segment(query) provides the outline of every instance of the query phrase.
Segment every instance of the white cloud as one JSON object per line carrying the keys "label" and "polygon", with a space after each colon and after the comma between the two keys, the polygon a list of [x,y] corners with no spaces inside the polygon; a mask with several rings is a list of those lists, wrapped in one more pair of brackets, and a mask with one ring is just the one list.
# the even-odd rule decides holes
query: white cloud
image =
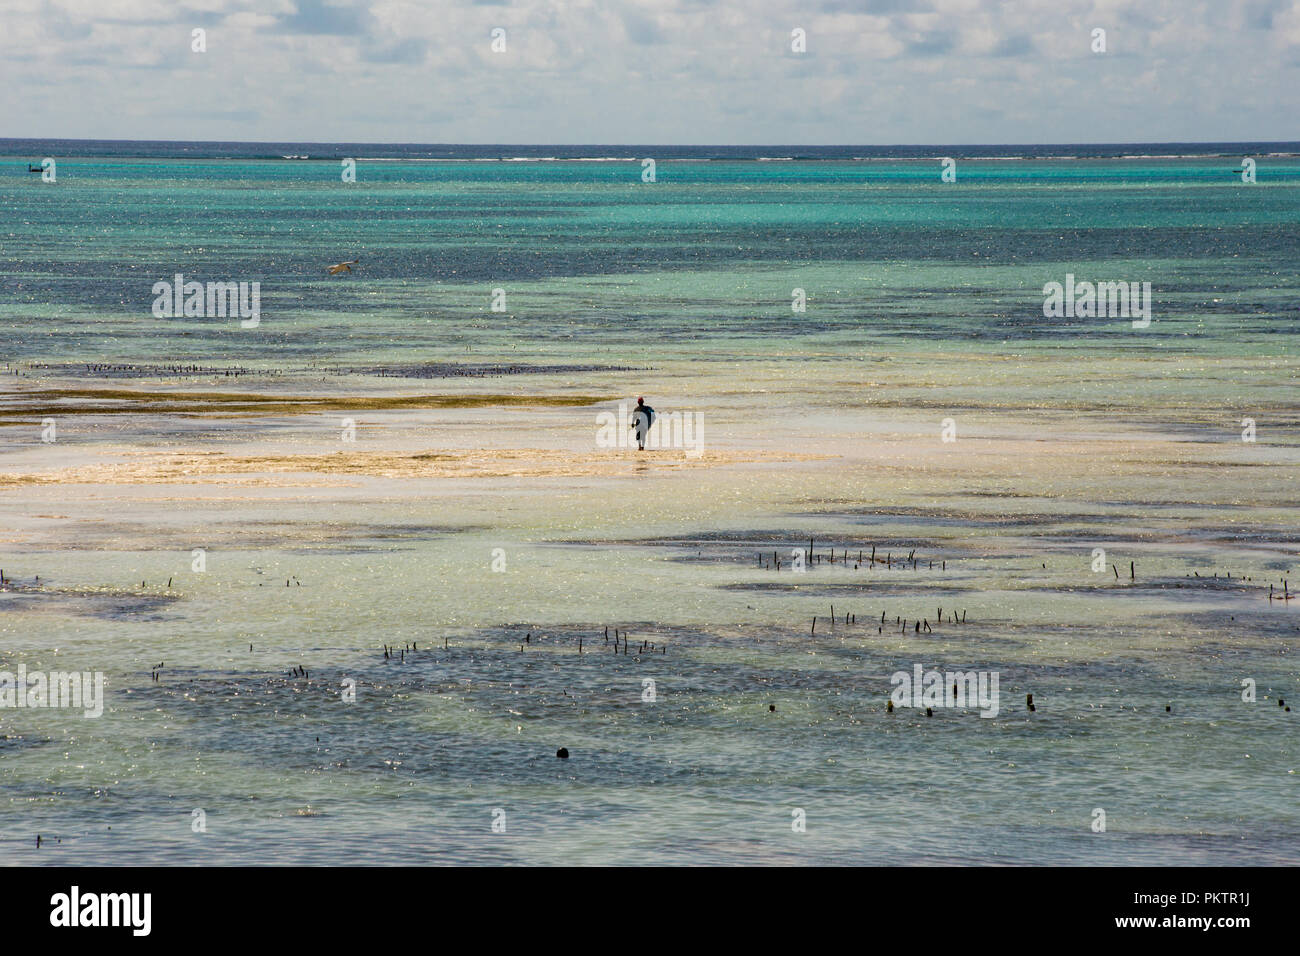
{"label": "white cloud", "polygon": [[[724,4],[689,0],[554,0],[516,4],[399,0],[206,0],[202,12],[166,0],[13,0],[0,46],[0,80],[9,92],[8,135],[135,138],[539,142],[788,142],[793,132],[806,142],[982,142],[1295,139],[1300,65],[1300,0],[937,0],[909,3],[899,0],[736,0]],[[808,31],[808,53],[791,53],[790,32],[796,25]],[[1107,30],[1108,53],[1090,52],[1090,32],[1097,25]],[[208,53],[190,53],[190,29],[208,30]],[[507,53],[490,51],[490,30],[507,29]]]}

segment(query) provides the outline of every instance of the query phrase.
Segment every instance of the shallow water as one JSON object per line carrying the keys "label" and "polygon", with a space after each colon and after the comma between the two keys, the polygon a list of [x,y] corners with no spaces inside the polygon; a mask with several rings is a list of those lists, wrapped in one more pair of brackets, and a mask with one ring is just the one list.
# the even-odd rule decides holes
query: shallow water
{"label": "shallow water", "polygon": [[[0,709],[0,845],[19,863],[1294,863],[1300,858],[1292,697],[1299,701],[1300,603],[1268,600],[1289,578],[1297,553],[1296,246],[1300,161],[1261,158],[1258,184],[1241,185],[1224,159],[960,161],[958,184],[940,184],[935,162],[661,162],[653,185],[634,163],[361,163],[355,186],[338,182],[338,163],[114,157],[61,160],[56,186],[0,162],[5,388],[0,397],[0,669],[103,671],[106,713]],[[596,415],[638,394],[703,421],[704,457],[598,448]],[[261,281],[264,313],[256,330],[225,319],[154,319],[151,285],[180,271],[188,278]],[[885,711],[892,673],[917,665],[1000,674],[999,716],[984,720],[975,708]],[[1065,276],[1153,282],[1153,321],[1044,319],[1042,285]],[[238,392],[249,408],[87,407],[50,389]],[[575,405],[473,405],[480,394],[571,397]],[[459,396],[459,406],[379,408],[392,395]],[[320,409],[256,405],[286,396],[319,397]],[[376,407],[345,413],[327,403],[360,396]],[[360,269],[331,279],[324,266],[354,257]],[[630,633],[628,653],[615,653],[604,630]],[[812,538],[821,562],[790,568]],[[339,440],[344,415],[356,419],[357,442]],[[507,312],[489,311],[494,287],[506,289]],[[1242,417],[1256,419],[1258,441],[1242,442]],[[794,287],[808,292],[807,312],[790,311]],[[47,416],[58,420],[58,441],[39,440]],[[858,563],[874,547],[887,567]]]}

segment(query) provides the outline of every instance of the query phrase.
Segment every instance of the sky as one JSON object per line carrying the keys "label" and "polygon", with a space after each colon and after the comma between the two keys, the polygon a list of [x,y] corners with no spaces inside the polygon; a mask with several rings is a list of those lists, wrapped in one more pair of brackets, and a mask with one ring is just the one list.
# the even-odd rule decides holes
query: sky
{"label": "sky", "polygon": [[[913,144],[1300,141],[1300,0],[604,0],[0,0],[4,29],[0,33],[0,137],[333,142],[631,144]],[[803,30],[806,50],[792,50],[794,30]],[[504,30],[504,51],[493,50],[493,30]],[[1105,52],[1094,52],[1096,29],[1105,30]],[[204,30],[205,52],[195,52],[195,29]]]}

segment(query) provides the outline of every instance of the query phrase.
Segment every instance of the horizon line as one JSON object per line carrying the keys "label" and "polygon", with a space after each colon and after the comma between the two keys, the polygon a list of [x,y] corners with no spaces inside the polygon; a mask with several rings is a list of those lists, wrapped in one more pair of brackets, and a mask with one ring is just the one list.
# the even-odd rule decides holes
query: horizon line
{"label": "horizon line", "polygon": [[729,143],[694,142],[569,142],[444,141],[438,142],[367,140],[351,139],[326,140],[288,139],[273,140],[207,139],[162,139],[38,136],[11,137],[0,137],[0,142],[42,142],[159,143],[271,145],[289,143],[312,145],[358,144],[384,146],[515,146],[548,148],[605,146],[622,148],[636,146],[738,148],[772,147],[793,148],[913,148],[937,146],[950,148],[963,146],[980,147],[1003,146],[1031,147],[1066,146],[1177,146],[1263,144],[1300,145],[1300,140],[1271,139],[1108,141],[1042,142],[924,142],[860,143],[848,142],[826,143],[786,143],[764,142]]}

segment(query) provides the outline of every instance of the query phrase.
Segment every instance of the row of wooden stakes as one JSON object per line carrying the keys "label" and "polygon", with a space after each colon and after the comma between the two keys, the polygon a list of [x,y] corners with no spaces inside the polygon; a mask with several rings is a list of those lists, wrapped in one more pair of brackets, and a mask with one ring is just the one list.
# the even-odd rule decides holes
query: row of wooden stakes
{"label": "row of wooden stakes", "polygon": [[[955,609],[949,612],[948,623],[959,624],[966,624],[966,609],[962,610],[959,618]],[[914,633],[920,633],[923,628],[926,633],[931,633],[932,629],[927,619],[914,620]],[[846,611],[841,618],[845,625],[856,625],[856,615]],[[900,625],[900,633],[905,632],[908,620],[896,615],[896,625]],[[883,633],[883,628],[886,623],[887,612],[882,610],[878,633]],[[832,603],[830,607],[830,622],[833,628],[838,619]],[[937,618],[936,623],[944,623],[943,609],[940,605],[937,609]],[[810,636],[815,636],[815,630],[819,616],[813,616]]]}
{"label": "row of wooden stakes", "polygon": [[[841,549],[839,563],[847,567],[852,560],[854,570],[859,570],[864,563],[869,570],[876,565],[884,565],[888,571],[896,565],[905,568],[910,565],[913,571],[919,569],[919,560],[915,555],[915,549],[909,552],[908,556],[895,562],[889,550],[884,558],[878,557],[876,546],[872,545],[869,556],[864,549],[858,550],[856,559],[851,559],[849,549]],[[835,548],[831,547],[827,554],[815,554],[815,538],[804,553],[806,565],[822,564],[823,558],[828,558],[828,563],[835,564],[837,560]],[[758,553],[759,568],[779,571],[782,567],[779,551],[773,551],[770,562],[762,551]],[[946,560],[941,559],[941,570],[946,570]],[[933,560],[928,562],[928,569],[933,569]]]}

